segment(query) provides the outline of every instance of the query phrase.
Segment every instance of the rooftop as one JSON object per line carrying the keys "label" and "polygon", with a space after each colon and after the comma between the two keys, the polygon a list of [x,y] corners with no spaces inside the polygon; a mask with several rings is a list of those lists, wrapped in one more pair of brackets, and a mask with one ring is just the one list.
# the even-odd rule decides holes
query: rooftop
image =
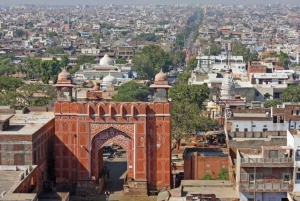
{"label": "rooftop", "polygon": [[217,198],[230,199],[239,197],[239,193],[235,190],[231,181],[211,180],[207,181],[203,180],[183,180],[182,179],[181,184],[183,187],[183,191],[188,193],[189,194],[215,194]]}
{"label": "rooftop", "polygon": [[0,115],[0,118],[8,118],[8,116],[12,116],[10,120],[10,126],[6,129],[4,131],[0,131],[0,135],[31,135],[33,134],[46,124],[53,119],[54,119],[54,113],[52,112],[36,112],[27,114],[22,114],[6,115]]}
{"label": "rooftop", "polygon": [[200,155],[202,156],[209,157],[213,156],[224,157],[228,157],[228,153],[224,152],[223,151],[221,148],[186,148],[184,152],[184,156],[187,157],[185,156],[190,156],[194,154],[195,153],[197,153],[200,157]]}
{"label": "rooftop", "polygon": [[6,171],[0,170],[0,193],[4,192],[8,193],[14,190],[12,189],[21,182],[19,178],[23,171]]}

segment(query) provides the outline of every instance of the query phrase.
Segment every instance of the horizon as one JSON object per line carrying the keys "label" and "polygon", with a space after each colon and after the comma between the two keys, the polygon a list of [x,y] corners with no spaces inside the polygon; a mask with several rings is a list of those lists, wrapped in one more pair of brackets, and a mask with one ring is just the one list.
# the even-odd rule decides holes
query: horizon
{"label": "horizon", "polygon": [[129,0],[125,2],[122,0],[111,0],[109,4],[107,1],[101,0],[96,1],[94,0],[85,0],[84,3],[79,0],[66,0],[62,1],[56,0],[52,0],[50,4],[49,1],[45,0],[5,0],[0,2],[0,5],[49,5],[57,5],[61,6],[63,5],[67,6],[76,5],[108,5],[112,4],[127,5],[169,5],[184,4],[188,4],[193,5],[198,4],[215,5],[213,4],[234,5],[249,5],[254,4],[259,5],[278,4],[276,3],[287,5],[300,5],[299,0],[263,0],[265,1],[257,0],[249,0],[245,1],[235,0],[204,0],[200,1],[194,0],[166,0],[162,2],[161,0]]}

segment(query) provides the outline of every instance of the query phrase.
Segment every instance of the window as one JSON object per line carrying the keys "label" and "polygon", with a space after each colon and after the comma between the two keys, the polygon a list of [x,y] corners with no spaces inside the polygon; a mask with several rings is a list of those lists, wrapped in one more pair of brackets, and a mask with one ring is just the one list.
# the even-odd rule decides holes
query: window
{"label": "window", "polygon": [[210,167],[210,164],[205,165],[208,167]]}
{"label": "window", "polygon": [[262,180],[262,178],[263,174],[261,173],[257,173],[256,176],[256,180],[260,180],[258,181]]}
{"label": "window", "polygon": [[296,173],[296,179],[299,180],[300,180],[300,173]]}
{"label": "window", "polygon": [[[241,181],[246,181],[247,179],[247,174],[245,173],[241,173]],[[299,174],[300,176],[300,173]]]}
{"label": "window", "polygon": [[273,123],[277,123],[277,116],[273,116]]}
{"label": "window", "polygon": [[267,128],[263,128],[263,132],[265,132],[269,130]]}
{"label": "window", "polygon": [[244,132],[248,132],[248,128],[244,128]]}
{"label": "window", "polygon": [[289,183],[290,181],[290,174],[283,174],[283,183]]}
{"label": "window", "polygon": [[278,158],[278,150],[269,150],[269,158]]}
{"label": "window", "polygon": [[239,132],[239,128],[236,128],[236,132]]}
{"label": "window", "polygon": [[249,183],[254,183],[254,173],[250,173],[249,176]]}
{"label": "window", "polygon": [[280,116],[280,123],[284,123],[284,116]]}

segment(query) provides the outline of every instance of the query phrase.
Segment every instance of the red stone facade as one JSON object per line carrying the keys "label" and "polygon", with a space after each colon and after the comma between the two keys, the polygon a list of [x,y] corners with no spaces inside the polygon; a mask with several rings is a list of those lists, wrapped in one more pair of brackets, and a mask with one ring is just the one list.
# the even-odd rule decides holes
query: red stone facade
{"label": "red stone facade", "polygon": [[55,107],[55,151],[56,181],[58,183],[66,182],[71,183],[83,179],[89,179],[97,181],[102,170],[102,148],[109,143],[114,143],[124,148],[127,153],[127,174],[128,184],[127,188],[139,188],[136,183],[140,184],[144,182],[145,189],[155,189],[162,190],[170,188],[171,160],[170,162],[171,138],[171,118],[170,114],[171,110],[169,102],[139,103],[88,102],[56,102]]}

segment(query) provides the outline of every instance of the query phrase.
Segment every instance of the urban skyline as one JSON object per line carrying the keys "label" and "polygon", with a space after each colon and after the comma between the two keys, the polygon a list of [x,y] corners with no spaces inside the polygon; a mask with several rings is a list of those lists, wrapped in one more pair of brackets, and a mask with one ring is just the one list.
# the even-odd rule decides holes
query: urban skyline
{"label": "urban skyline", "polygon": [[298,5],[300,1],[294,0],[267,0],[263,1],[255,0],[244,1],[234,0],[204,0],[200,1],[194,0],[185,0],[187,1],[179,0],[164,0],[166,1],[155,0],[149,1],[151,0],[129,0],[125,2],[121,0],[113,0],[109,2],[102,0],[98,1],[92,0],[87,0],[83,2],[78,0],[63,0],[65,1],[54,0],[50,2],[45,0],[25,0],[27,1],[19,0],[12,0],[8,1],[6,0],[0,2],[0,5],[24,4],[37,4],[39,5],[43,4],[50,5],[67,5],[86,4],[90,4],[94,5],[97,4],[138,4],[136,5],[145,4],[241,4],[239,5],[248,4],[265,4],[276,3],[289,4]]}

